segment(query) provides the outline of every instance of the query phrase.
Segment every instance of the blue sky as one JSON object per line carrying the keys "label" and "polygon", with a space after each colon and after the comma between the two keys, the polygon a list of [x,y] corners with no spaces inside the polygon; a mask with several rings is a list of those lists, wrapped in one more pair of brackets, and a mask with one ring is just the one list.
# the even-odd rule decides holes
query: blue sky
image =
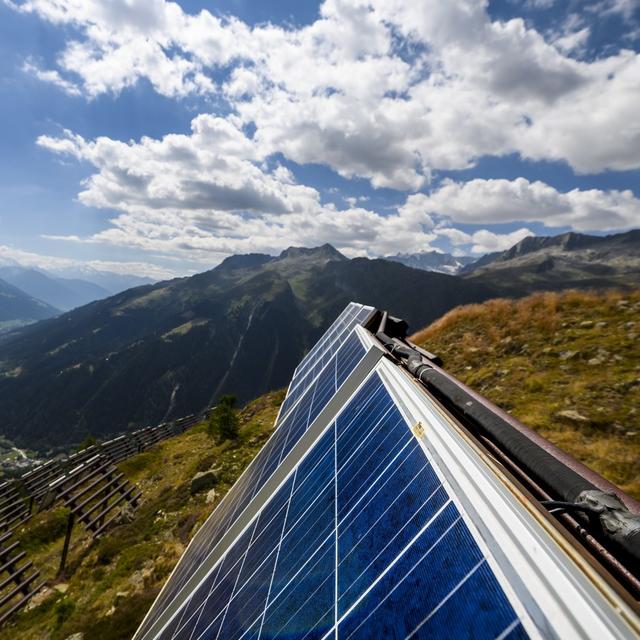
{"label": "blue sky", "polygon": [[571,230],[602,234],[640,226],[640,8],[639,0],[459,0],[444,4],[438,0],[328,0],[324,2],[230,0],[218,1],[115,0],[107,4],[94,0],[0,0],[0,260],[54,269],[82,266],[161,277],[207,269],[231,253],[258,251],[275,253],[290,245],[333,244],[348,255],[376,255],[434,249],[470,254],[506,248],[528,234],[553,234]]}

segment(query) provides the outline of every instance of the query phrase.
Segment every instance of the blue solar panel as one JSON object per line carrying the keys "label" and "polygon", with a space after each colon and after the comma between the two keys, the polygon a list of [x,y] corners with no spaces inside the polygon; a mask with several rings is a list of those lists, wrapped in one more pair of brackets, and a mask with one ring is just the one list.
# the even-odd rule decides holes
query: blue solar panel
{"label": "blue solar panel", "polygon": [[324,334],[320,340],[305,357],[296,370],[289,387],[288,395],[301,386],[308,385],[313,378],[328,361],[348,336],[354,327],[366,321],[371,315],[373,308],[351,302],[345,310]]}
{"label": "blue solar panel", "polygon": [[374,372],[221,558],[158,637],[163,639],[318,638],[333,636],[341,638],[508,638],[526,637],[524,629],[460,513],[376,372]]}
{"label": "blue solar panel", "polygon": [[363,357],[365,349],[355,333],[351,332],[331,359],[325,365],[310,385],[305,387],[289,405],[287,412],[281,412],[277,430],[265,445],[251,465],[230,491],[211,517],[207,520],[195,537],[154,607],[160,609],[173,600],[189,578],[194,567],[203,562],[225,533],[232,525],[295,445]]}

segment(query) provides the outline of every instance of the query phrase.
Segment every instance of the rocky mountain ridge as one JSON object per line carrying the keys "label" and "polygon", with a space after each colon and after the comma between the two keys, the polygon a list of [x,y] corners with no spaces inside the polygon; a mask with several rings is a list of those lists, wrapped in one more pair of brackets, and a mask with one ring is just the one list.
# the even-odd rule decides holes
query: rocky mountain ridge
{"label": "rocky mountain ridge", "polygon": [[480,301],[496,295],[491,287],[469,283],[451,276],[415,270],[385,260],[347,259],[328,244],[314,249],[290,248],[276,258],[256,255],[230,258],[211,271],[133,289],[93,303],[12,334],[0,343],[0,410],[4,415],[2,430],[11,440],[37,449],[82,441],[89,434],[104,436],[126,431],[134,425],[157,422],[203,409],[224,393],[234,393],[243,402],[286,384],[303,355],[350,300],[393,309],[417,328],[459,304]]}

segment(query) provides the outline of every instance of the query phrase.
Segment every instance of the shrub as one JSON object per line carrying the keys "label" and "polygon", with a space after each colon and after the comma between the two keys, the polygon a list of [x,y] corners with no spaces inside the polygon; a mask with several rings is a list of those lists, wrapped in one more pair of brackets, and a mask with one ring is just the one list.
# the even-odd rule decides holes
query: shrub
{"label": "shrub", "polygon": [[67,508],[58,508],[38,515],[30,524],[26,531],[20,536],[22,548],[28,551],[32,551],[37,550],[53,542],[64,535],[66,531],[69,512]]}
{"label": "shrub", "polygon": [[208,432],[211,437],[216,437],[223,441],[228,439],[233,440],[237,439],[239,435],[239,420],[237,412],[234,408],[236,400],[235,396],[228,395],[222,397],[211,413],[208,425]]}
{"label": "shrub", "polygon": [[77,453],[78,452],[90,447],[99,443],[98,439],[92,435],[87,435],[82,441],[76,448]]}

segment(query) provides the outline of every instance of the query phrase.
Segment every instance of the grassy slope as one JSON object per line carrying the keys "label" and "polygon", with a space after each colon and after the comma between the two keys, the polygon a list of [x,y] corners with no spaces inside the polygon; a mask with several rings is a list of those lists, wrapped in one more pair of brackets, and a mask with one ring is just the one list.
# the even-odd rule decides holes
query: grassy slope
{"label": "grassy slope", "polygon": [[572,291],[558,294],[536,294],[517,301],[495,300],[483,304],[459,307],[412,337],[414,342],[441,356],[447,370],[633,496],[640,497],[640,291],[629,293],[608,292],[600,294]]}
{"label": "grassy slope", "polygon": [[[502,300],[458,308],[418,334],[413,339],[443,357],[447,369],[632,494],[640,498],[640,416],[636,408],[640,400],[640,293],[599,295],[572,292],[560,294],[538,294],[516,302]],[[31,520],[21,532],[23,546],[51,586],[38,606],[19,615],[0,631],[0,640],[31,639],[63,640],[76,631],[84,631],[85,637],[112,640],[130,637],[190,539],[213,507],[205,504],[205,493],[190,497],[189,482],[197,471],[214,465],[220,468],[216,504],[265,442],[271,430],[283,393],[272,393],[258,399],[242,410],[242,437],[237,444],[214,445],[201,425],[119,465],[126,476],[142,488],[144,501],[132,523],[114,528],[96,544],[76,525],[67,577],[62,584],[55,577],[67,520],[64,510],[49,511]],[[585,418],[585,423],[555,417],[558,411],[574,410]],[[595,357],[601,363],[589,364]]]}
{"label": "grassy slope", "polygon": [[62,509],[45,512],[31,520],[20,532],[23,547],[47,580],[51,588],[41,596],[39,605],[18,615],[0,631],[0,640],[64,639],[73,633],[83,631],[87,639],[113,640],[130,638],[190,539],[214,507],[205,503],[206,492],[190,496],[190,480],[197,472],[214,466],[219,468],[215,507],[271,433],[283,392],[275,392],[261,397],[241,411],[241,439],[236,443],[227,442],[216,446],[205,432],[205,425],[196,426],[183,435],[158,444],[148,451],[119,464],[121,471],[142,489],[144,502],[137,511],[133,522],[114,528],[97,543],[85,535],[81,523],[75,526],[66,579],[55,579],[66,525],[66,512]]}

